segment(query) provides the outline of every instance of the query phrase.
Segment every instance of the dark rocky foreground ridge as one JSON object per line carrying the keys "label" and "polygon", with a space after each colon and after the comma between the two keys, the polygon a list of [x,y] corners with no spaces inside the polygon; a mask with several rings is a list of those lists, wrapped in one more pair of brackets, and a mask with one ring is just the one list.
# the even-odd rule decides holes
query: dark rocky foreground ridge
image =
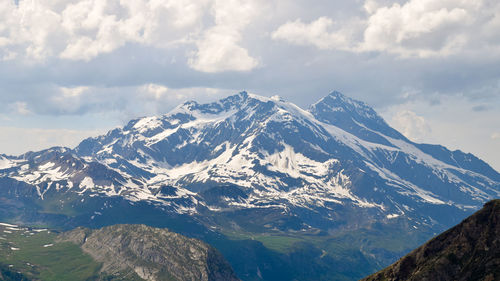
{"label": "dark rocky foreground ridge", "polygon": [[[136,274],[143,279],[156,281],[163,280],[194,281],[229,281],[238,280],[230,266],[216,249],[199,240],[185,237],[179,234],[163,229],[150,227],[143,225],[116,225],[94,230],[86,228],[77,228],[71,231],[61,234],[58,240],[62,242],[69,241],[77,244],[97,261],[103,263],[101,272],[112,275]],[[124,275],[122,280],[128,280]]]}
{"label": "dark rocky foreground ridge", "polygon": [[500,199],[489,202],[480,210],[469,217],[459,224],[424,244],[407,255],[392,265],[379,272],[362,280],[364,281],[372,281],[385,280],[389,281],[404,280],[480,280],[488,281],[500,280]]}

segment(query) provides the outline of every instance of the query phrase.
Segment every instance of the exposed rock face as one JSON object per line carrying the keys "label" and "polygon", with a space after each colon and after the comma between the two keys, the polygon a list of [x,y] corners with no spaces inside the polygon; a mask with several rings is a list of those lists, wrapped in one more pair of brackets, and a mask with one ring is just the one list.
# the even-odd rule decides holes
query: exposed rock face
{"label": "exposed rock face", "polygon": [[219,252],[207,244],[196,239],[192,239],[164,229],[150,227],[143,225],[115,225],[95,230],[80,228],[61,234],[58,240],[69,241],[79,244],[84,251],[89,254],[96,260],[103,263],[102,272],[109,274],[118,274],[133,271],[142,278],[148,280],[169,280],[190,281],[201,280],[205,281],[226,280],[238,280],[230,266]]}
{"label": "exposed rock face", "polygon": [[368,281],[383,280],[466,280],[500,280],[500,200],[493,200],[486,204],[482,209],[466,219],[461,223],[426,243],[384,270],[383,270],[362,280]]}

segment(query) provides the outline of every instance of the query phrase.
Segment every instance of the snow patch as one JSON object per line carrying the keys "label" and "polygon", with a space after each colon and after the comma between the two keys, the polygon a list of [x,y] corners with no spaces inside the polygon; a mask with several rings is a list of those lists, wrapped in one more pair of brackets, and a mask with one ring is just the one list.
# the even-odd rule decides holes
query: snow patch
{"label": "snow patch", "polygon": [[19,226],[17,225],[16,225],[5,223],[1,223],[0,221],[0,226],[2,226],[16,228]]}
{"label": "snow patch", "polygon": [[0,156],[0,170],[5,169],[11,168],[12,167],[16,165],[16,163],[15,162],[8,159],[2,156]]}
{"label": "snow patch", "polygon": [[90,189],[92,189],[96,186],[95,185],[92,178],[88,177],[85,177],[80,183],[80,189],[82,189],[84,191]]}
{"label": "snow patch", "polygon": [[391,219],[396,218],[400,216],[400,214],[390,214],[386,216],[387,219]]}

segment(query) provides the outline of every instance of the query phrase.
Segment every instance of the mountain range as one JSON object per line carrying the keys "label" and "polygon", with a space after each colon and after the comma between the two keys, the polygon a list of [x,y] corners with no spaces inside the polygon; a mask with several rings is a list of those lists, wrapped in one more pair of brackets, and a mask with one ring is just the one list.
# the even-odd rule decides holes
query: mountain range
{"label": "mountain range", "polygon": [[[260,280],[279,273],[278,268],[262,269],[266,264],[248,266],[240,263],[240,257],[231,257],[231,249],[223,249],[223,239],[256,239],[272,250],[284,250],[290,258],[289,249],[312,241],[319,253],[318,264],[326,263],[324,257],[338,257],[339,247],[329,251],[326,246],[335,243],[347,244],[361,256],[350,264],[366,263],[366,271],[354,273],[346,269],[349,265],[326,269],[341,272],[345,278],[358,278],[392,262],[418,244],[461,221],[491,199],[500,197],[500,174],[483,161],[471,154],[458,151],[451,151],[440,145],[420,144],[413,142],[391,127],[367,104],[334,91],[305,110],[277,96],[269,98],[242,92],[212,103],[202,104],[192,101],[180,105],[167,114],[136,119],[101,136],[85,139],[74,149],[58,147],[16,156],[0,155],[0,219],[18,223],[41,223],[64,228],[79,226],[98,227],[118,223],[143,223],[155,226],[166,226],[189,236],[203,239],[219,248],[232,264],[241,279]],[[398,246],[386,244],[395,237],[405,242]],[[285,268],[297,261],[276,259]],[[268,237],[280,237],[278,244],[262,238],[263,233]]]}

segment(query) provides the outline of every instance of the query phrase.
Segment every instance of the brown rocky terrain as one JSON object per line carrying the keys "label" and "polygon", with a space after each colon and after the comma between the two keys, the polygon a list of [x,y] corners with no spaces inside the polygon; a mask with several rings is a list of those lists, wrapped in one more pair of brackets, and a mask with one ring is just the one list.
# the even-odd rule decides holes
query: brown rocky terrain
{"label": "brown rocky terrain", "polygon": [[500,280],[500,200],[493,200],[484,205],[484,207],[454,227],[434,238],[388,267],[362,280],[371,281],[385,280],[389,281],[404,280],[451,280],[482,280],[487,281]]}
{"label": "brown rocky terrain", "polygon": [[155,228],[142,225],[116,225],[94,230],[83,228],[78,228],[60,235],[58,241],[69,241],[80,245],[84,252],[88,253],[97,261],[103,263],[102,272],[128,279],[123,275],[138,276],[143,279],[156,281],[163,280],[194,281],[238,280],[232,269],[219,252],[200,240],[189,238],[165,229]]}

